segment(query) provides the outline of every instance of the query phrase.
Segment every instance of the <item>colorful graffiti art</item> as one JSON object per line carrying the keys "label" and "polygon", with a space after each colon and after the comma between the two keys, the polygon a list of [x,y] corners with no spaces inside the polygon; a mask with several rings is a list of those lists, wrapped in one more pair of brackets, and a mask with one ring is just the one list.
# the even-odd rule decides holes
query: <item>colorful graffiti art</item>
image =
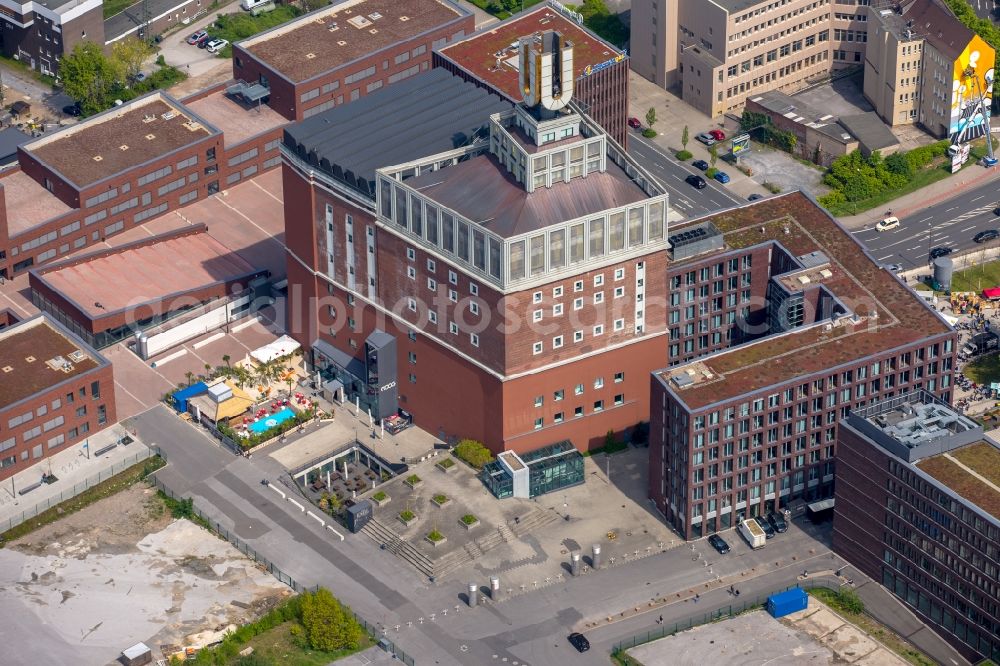
{"label": "colorful graffiti art", "polygon": [[975,34],[954,64],[949,134],[953,144],[964,143],[984,136],[988,133],[994,73],[995,50]]}

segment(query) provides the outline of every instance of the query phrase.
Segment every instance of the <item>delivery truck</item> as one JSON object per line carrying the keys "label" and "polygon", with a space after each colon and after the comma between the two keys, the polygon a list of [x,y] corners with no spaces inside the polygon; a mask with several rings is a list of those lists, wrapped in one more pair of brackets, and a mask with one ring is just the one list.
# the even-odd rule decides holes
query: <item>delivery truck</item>
{"label": "delivery truck", "polygon": [[1000,340],[995,332],[990,330],[975,334],[962,348],[962,353],[967,356],[974,356],[988,352],[997,350],[1000,346]]}
{"label": "delivery truck", "polygon": [[766,542],[766,535],[754,519],[743,519],[739,525],[738,530],[751,548],[756,549],[763,547]]}

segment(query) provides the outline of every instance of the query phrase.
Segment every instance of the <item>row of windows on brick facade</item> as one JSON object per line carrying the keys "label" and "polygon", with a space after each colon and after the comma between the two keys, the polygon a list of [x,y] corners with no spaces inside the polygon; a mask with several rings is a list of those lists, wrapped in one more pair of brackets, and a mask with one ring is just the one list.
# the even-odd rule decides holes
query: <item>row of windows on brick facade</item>
{"label": "row of windows on brick facade", "polygon": [[[87,396],[86,387],[82,387],[76,392],[67,393],[65,399],[57,398],[47,404],[8,419],[7,428],[12,429],[48,414],[50,410],[54,411],[62,408],[63,404],[73,404],[79,396],[81,400]],[[26,443],[65,424],[65,419],[61,414],[33,428],[23,431],[20,436],[22,443]],[[50,450],[63,444],[67,439],[74,440],[81,434],[89,433],[90,423],[86,422],[78,426],[70,429],[66,434],[58,433],[48,439],[46,447]],[[4,468],[17,464],[16,455],[3,455],[3,453],[15,447],[17,443],[17,437],[11,436],[0,441],[0,468]],[[107,421],[106,406],[102,404],[97,407],[97,425],[104,425]],[[90,390],[92,401],[101,398],[100,382],[92,382]],[[88,412],[86,403],[74,409],[76,418],[85,418]],[[31,457],[33,460],[42,457],[41,444],[33,448]],[[26,462],[29,458],[29,451],[23,450],[20,459]]]}
{"label": "row of windows on brick facade", "polygon": [[[555,402],[561,402],[565,397],[565,393],[564,389],[554,390],[552,400]],[[604,387],[605,381],[603,377],[596,377],[593,383],[593,388],[598,391]],[[585,394],[585,383],[578,383],[574,389],[574,395],[579,396]],[[625,375],[624,371],[619,371],[614,374],[614,384],[623,383]],[[544,406],[545,399],[544,395],[534,397],[534,407],[539,408]]]}
{"label": "row of windows on brick facade", "polygon": [[[553,350],[562,348],[565,344],[565,336],[561,335],[551,338],[551,347]],[[619,318],[612,321],[612,327],[613,331],[618,332],[625,330],[625,318]],[[532,348],[533,355],[538,355],[543,353],[545,349],[544,341],[534,341]],[[592,337],[598,337],[604,334],[604,324],[600,324],[592,326]],[[582,329],[573,332],[573,343],[580,343],[584,341],[585,334]],[[637,325],[635,331],[637,334],[642,333],[642,329],[641,325]],[[641,318],[643,313],[642,309],[636,312],[636,318]]]}
{"label": "row of windows on brick facade", "polygon": [[[592,413],[599,413],[604,411],[605,407],[605,400],[596,400],[593,404]],[[565,422],[565,412],[556,412],[552,419],[552,424],[557,425]],[[585,416],[585,409],[583,405],[579,405],[574,408],[573,418],[579,418]],[[545,417],[537,417],[534,421],[534,429],[539,430],[545,427]],[[623,405],[625,401],[624,394],[616,394],[613,399],[613,406],[619,406]]]}
{"label": "row of windows on brick facade", "polygon": [[[426,268],[429,275],[437,275],[437,261],[428,257],[426,261]],[[455,271],[448,268],[448,283],[455,286],[459,286],[459,274]],[[468,286],[470,294],[477,296],[479,295],[479,285],[475,282],[469,279]],[[406,251],[406,255],[409,262],[416,262],[416,252],[415,248],[407,246]],[[407,274],[410,279],[416,280],[416,269],[414,265],[407,266]],[[457,302],[457,292],[452,300]],[[430,289],[431,280],[430,277],[428,283]]]}

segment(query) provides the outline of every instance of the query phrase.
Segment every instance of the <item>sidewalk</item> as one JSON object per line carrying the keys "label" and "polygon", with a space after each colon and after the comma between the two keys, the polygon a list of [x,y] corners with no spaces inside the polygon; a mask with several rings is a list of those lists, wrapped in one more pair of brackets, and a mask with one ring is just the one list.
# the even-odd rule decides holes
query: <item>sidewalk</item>
{"label": "sidewalk", "polygon": [[902,219],[929,207],[959,195],[963,191],[1000,179],[1000,166],[986,168],[975,164],[926,187],[888,202],[885,209],[881,207],[874,208],[857,215],[837,218],[840,223],[850,229],[871,225],[884,217],[886,209],[891,209],[893,215]]}
{"label": "sidewalk", "polygon": [[[5,531],[38,514],[53,505],[71,498],[128,467],[152,455],[150,449],[120,424],[115,424],[81,442],[66,448],[62,451],[39,462],[0,483],[0,532]],[[57,480],[52,483],[40,483],[43,474],[53,474]],[[117,444],[126,433],[134,440],[126,444]],[[36,487],[22,494],[27,488]]]}

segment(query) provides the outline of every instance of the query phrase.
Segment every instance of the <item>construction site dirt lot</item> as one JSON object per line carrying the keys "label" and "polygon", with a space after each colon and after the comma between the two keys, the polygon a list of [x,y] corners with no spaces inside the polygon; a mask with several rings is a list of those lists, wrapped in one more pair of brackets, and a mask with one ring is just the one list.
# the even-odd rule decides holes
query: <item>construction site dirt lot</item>
{"label": "construction site dirt lot", "polygon": [[203,635],[253,620],[292,592],[229,544],[187,520],[174,520],[152,489],[141,483],[12,542],[0,551],[0,616],[5,617],[5,642],[2,662],[7,666],[34,664],[106,664],[116,659],[122,650],[142,640],[153,649],[153,658],[162,658],[164,652],[209,640]]}

